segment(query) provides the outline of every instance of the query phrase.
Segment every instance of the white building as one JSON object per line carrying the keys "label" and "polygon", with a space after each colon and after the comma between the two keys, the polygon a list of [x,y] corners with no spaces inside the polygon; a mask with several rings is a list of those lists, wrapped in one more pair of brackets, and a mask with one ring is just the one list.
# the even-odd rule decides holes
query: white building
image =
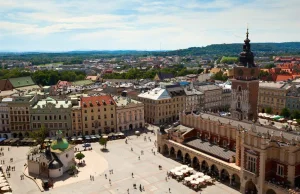
{"label": "white building", "polygon": [[65,172],[69,170],[71,166],[75,165],[74,150],[75,145],[70,145],[66,139],[62,137],[62,132],[58,130],[57,135],[57,139],[53,141],[51,145],[46,148],[45,152],[33,155],[29,155],[28,158],[28,172],[35,175],[40,176],[55,178],[62,176]]}
{"label": "white building", "polygon": [[116,96],[115,95],[114,100],[116,102],[117,124],[117,131],[121,131],[128,130],[136,129],[144,127],[145,123],[144,116],[144,104],[138,101],[125,97]]}

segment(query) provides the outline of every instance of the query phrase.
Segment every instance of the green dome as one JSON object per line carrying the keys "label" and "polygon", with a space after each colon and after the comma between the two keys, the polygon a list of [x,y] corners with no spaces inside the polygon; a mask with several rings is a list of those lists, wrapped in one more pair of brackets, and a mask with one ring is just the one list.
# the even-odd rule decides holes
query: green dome
{"label": "green dome", "polygon": [[69,144],[67,140],[63,138],[62,139],[58,139],[52,142],[51,147],[51,149],[56,150],[58,149],[62,151],[68,148],[69,146]]}

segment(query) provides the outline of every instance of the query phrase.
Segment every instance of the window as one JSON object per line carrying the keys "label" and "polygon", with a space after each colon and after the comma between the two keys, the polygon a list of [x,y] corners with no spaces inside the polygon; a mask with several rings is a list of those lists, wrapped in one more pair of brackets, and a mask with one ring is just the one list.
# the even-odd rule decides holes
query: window
{"label": "window", "polygon": [[100,109],[98,107],[98,112],[100,112]]}
{"label": "window", "polygon": [[[35,116],[33,116],[33,120],[35,120]],[[3,116],[3,115],[2,114],[2,116]]]}
{"label": "window", "polygon": [[87,113],[87,110],[84,110],[84,113]]}
{"label": "window", "polygon": [[85,121],[87,121],[87,117],[85,117]]}
{"label": "window", "polygon": [[59,120],[61,120],[61,115],[59,115]]}
{"label": "window", "polygon": [[249,155],[247,155],[247,170],[251,172],[256,173],[256,157]]}
{"label": "window", "polygon": [[91,116],[91,120],[94,120],[94,116]]}
{"label": "window", "polygon": [[94,112],[92,108],[91,111],[92,112]]}
{"label": "window", "polygon": [[100,119],[100,115],[98,115],[98,119]]}
{"label": "window", "polygon": [[114,123],[115,122],[111,121],[111,125],[114,125]]}
{"label": "window", "polygon": [[104,118],[105,120],[107,118],[105,113]]}
{"label": "window", "polygon": [[223,146],[226,147],[227,147],[227,141],[225,140],[223,140]]}
{"label": "window", "polygon": [[276,175],[283,177],[284,177],[284,166],[279,164],[277,164],[277,168]]}
{"label": "window", "polygon": [[88,128],[88,126],[89,125],[85,124],[85,128]]}
{"label": "window", "polygon": [[111,118],[113,118],[113,114],[111,114]]}
{"label": "window", "polygon": [[107,121],[105,121],[105,126],[107,126]]}
{"label": "window", "polygon": [[45,116],[45,120],[47,120],[47,116]]}
{"label": "window", "polygon": [[64,119],[65,121],[67,118],[65,114]]}
{"label": "window", "polygon": [[73,113],[74,118],[75,117],[75,113]]}
{"label": "window", "polygon": [[106,111],[106,108],[104,108],[104,111]]}

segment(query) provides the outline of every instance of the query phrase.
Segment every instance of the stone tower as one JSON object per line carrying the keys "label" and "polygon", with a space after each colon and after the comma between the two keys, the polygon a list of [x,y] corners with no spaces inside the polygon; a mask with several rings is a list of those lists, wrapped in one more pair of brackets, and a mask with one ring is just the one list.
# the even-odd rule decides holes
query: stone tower
{"label": "stone tower", "polygon": [[239,60],[238,64],[234,68],[234,73],[232,81],[232,101],[230,109],[232,117],[241,120],[257,120],[257,103],[258,99],[259,79],[258,79],[260,68],[256,66],[254,62],[254,55],[251,51],[250,44],[249,33],[247,28],[246,38],[244,41],[243,50],[239,56]]}

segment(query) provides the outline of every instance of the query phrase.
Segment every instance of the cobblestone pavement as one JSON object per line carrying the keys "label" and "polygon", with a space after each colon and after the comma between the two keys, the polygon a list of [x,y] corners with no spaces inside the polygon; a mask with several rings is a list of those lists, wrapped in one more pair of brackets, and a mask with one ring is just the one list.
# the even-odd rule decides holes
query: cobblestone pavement
{"label": "cobblestone pavement", "polygon": [[[81,194],[83,193],[88,194],[109,194],[107,193],[116,194],[127,193],[128,188],[130,194],[134,193],[143,193],[156,194],[169,193],[169,188],[171,188],[171,193],[176,194],[186,194],[197,193],[180,183],[172,179],[166,182],[165,178],[167,170],[182,165],[173,160],[156,153],[155,155],[152,153],[151,148],[155,150],[154,141],[156,137],[151,132],[146,135],[151,138],[151,143],[148,139],[144,141],[145,134],[143,134],[139,137],[131,136],[126,145],[124,139],[120,140],[109,141],[107,147],[109,152],[101,152],[101,146],[97,143],[92,143],[93,150],[94,154],[89,154],[85,159],[87,166],[89,165],[89,160],[94,169],[96,159],[98,165],[105,166],[104,172],[101,174],[97,172],[92,173],[89,169],[89,173],[95,176],[95,181],[90,181],[89,177],[83,181],[81,177],[76,180],[69,181],[60,180],[59,185],[54,184],[54,188],[45,193],[58,194],[64,193]],[[16,157],[13,164],[16,165],[16,170],[10,180],[14,193],[30,194],[41,193],[34,182],[28,179],[20,181],[20,174],[26,159],[26,153],[29,148],[23,147],[13,147],[6,157]],[[200,192],[203,194],[220,193],[225,194],[235,194],[239,192],[225,185],[216,182],[216,184],[205,188]],[[140,192],[139,188],[141,184],[145,188],[145,192]],[[158,165],[162,165],[162,170],[158,170]],[[133,189],[133,184],[137,184],[137,189]],[[112,168],[113,174],[108,173]],[[105,158],[105,162],[101,159],[99,157]],[[141,151],[143,151],[144,155],[141,155]],[[109,178],[111,181],[111,186],[109,183]],[[105,174],[107,174],[107,179],[105,178]],[[134,177],[131,176],[133,172]],[[140,161],[138,158],[140,155]]]}

